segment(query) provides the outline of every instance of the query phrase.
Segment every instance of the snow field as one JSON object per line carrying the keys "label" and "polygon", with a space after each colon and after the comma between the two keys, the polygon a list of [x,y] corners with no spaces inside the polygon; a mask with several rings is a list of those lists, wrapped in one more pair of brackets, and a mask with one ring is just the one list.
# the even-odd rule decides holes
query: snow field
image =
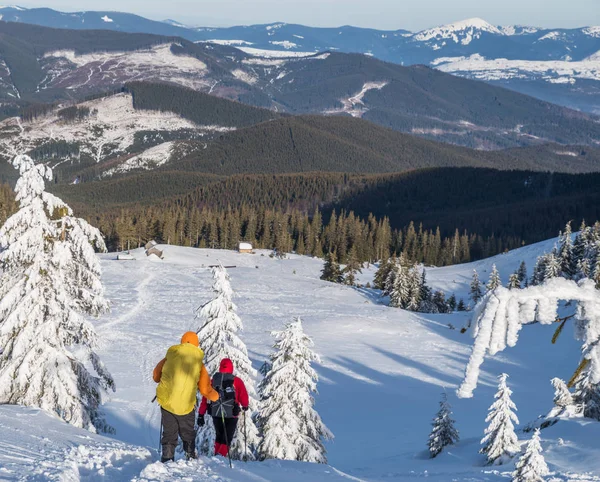
{"label": "snow field", "polygon": [[597,54],[580,61],[556,61],[547,60],[543,61],[513,60],[499,58],[495,59],[487,59],[478,54],[467,57],[445,57],[439,58],[432,62],[432,66],[447,73],[467,73],[477,79],[487,81],[524,78],[528,78],[532,75],[536,75],[549,82],[556,83],[558,79],[577,79],[600,80],[600,61]]}
{"label": "snow field", "polygon": [[[142,75],[158,77],[195,88],[205,87],[206,82],[201,79],[208,71],[207,66],[204,62],[191,56],[183,55],[174,55],[171,51],[171,43],[159,45],[147,49],[130,52],[97,52],[78,55],[73,50],[62,50],[45,53],[44,58],[66,59],[75,66],[75,70],[66,70],[52,80],[46,87],[58,86],[69,78],[80,77],[82,71],[89,72],[87,82],[71,88],[75,89],[84,87],[90,83],[93,83],[94,77],[103,78],[118,77],[120,83],[138,78]],[[144,80],[150,80],[147,76]]]}
{"label": "snow field", "polygon": [[[454,392],[462,380],[473,340],[458,330],[468,322],[469,314],[426,315],[386,307],[375,291],[332,284],[318,280],[323,261],[294,255],[282,260],[270,258],[265,251],[250,256],[224,251],[163,246],[166,259],[152,261],[140,250],[133,251],[137,261],[115,261],[115,254],[101,255],[108,298],[112,301],[112,312],[96,322],[100,343],[98,352],[115,379],[118,391],[106,404],[107,421],[118,429],[113,441],[66,426],[61,436],[66,446],[89,445],[90,455],[79,458],[78,467],[102,452],[105,443],[124,444],[130,451],[141,450],[115,480],[272,480],[389,480],[412,481],[426,477],[433,482],[507,480],[516,463],[492,467],[485,466],[485,456],[478,454],[488,408],[493,401],[499,375],[506,371],[521,424],[516,427],[522,449],[531,436],[520,429],[551,409],[554,390],[549,380],[554,377],[569,378],[579,362],[580,344],[574,340],[572,327],[568,324],[557,345],[549,344],[555,327],[538,325],[523,327],[519,345],[485,361],[474,399],[457,399]],[[315,408],[336,438],[326,444],[330,466],[277,462],[238,464],[232,473],[221,459],[148,465],[148,452],[155,461],[159,432],[159,409],[150,402],[156,386],[150,376],[153,367],[186,330],[198,328],[194,315],[195,307],[212,298],[210,264],[236,265],[229,272],[244,330],[240,335],[257,370],[271,351],[271,330],[278,330],[295,316],[302,316],[305,333],[312,337],[323,364],[314,366],[320,376]],[[561,422],[541,432],[545,458],[556,481],[600,480],[600,424],[582,419]],[[466,298],[473,268],[486,283],[492,264],[496,264],[504,283],[524,259],[531,271],[536,257],[554,246],[553,240],[472,264],[427,270],[429,286]],[[427,441],[442,392],[447,393],[462,441],[432,460],[428,458]],[[2,426],[10,426],[14,437],[7,451],[0,451],[0,466],[17,473],[34,475],[38,454],[31,461],[13,460],[21,448],[44,446],[39,440],[28,445],[27,432],[9,411],[28,411],[18,407],[0,407]],[[373,281],[374,265],[362,273],[359,282]],[[60,421],[45,417],[50,427],[64,426]],[[63,451],[47,455],[54,461]]]}
{"label": "snow field", "polygon": [[[326,445],[330,464],[359,477],[378,478],[391,470],[398,478],[431,471],[431,463],[425,456],[430,421],[435,413],[441,391],[448,391],[463,442],[450,453],[457,453],[469,465],[483,463],[477,452],[485,424],[484,419],[496,388],[495,377],[504,370],[511,375],[511,384],[521,420],[525,423],[550,410],[553,391],[549,381],[554,375],[568,378],[579,357],[579,346],[567,332],[562,336],[560,348],[549,345],[554,327],[528,327],[522,331],[522,342],[520,346],[486,362],[480,387],[472,400],[457,400],[453,394],[462,378],[473,340],[446,325],[451,322],[458,328],[466,323],[469,314],[441,315],[423,315],[391,309],[381,304],[374,292],[330,284],[317,280],[322,261],[303,257],[279,260],[259,255],[241,255],[232,252],[166,247],[164,262],[148,263],[144,259],[128,264],[104,261],[109,298],[115,291],[126,299],[114,300],[113,316],[126,311],[130,321],[108,325],[108,333],[118,327],[119,336],[111,338],[109,351],[101,353],[118,384],[120,418],[125,421],[132,401],[142,421],[150,418],[152,447],[158,430],[158,413],[148,416],[154,385],[150,380],[150,370],[170,343],[175,343],[182,332],[194,327],[193,313],[196,306],[210,298],[211,274],[205,266],[219,262],[239,267],[229,270],[233,288],[238,295],[235,301],[245,326],[242,336],[256,370],[270,352],[270,331],[277,330],[294,316],[302,316],[305,332],[314,338],[316,352],[322,356],[323,364],[316,367],[321,377],[315,407],[336,437],[335,442]],[[112,351],[123,352],[119,347],[121,334],[145,325],[140,346],[131,360],[137,360],[139,374],[121,375],[111,365]],[[522,256],[513,253],[477,264],[485,281],[484,269],[496,263],[503,278],[517,268]],[[443,454],[434,464],[446,473],[456,470],[454,458]],[[138,387],[134,400],[119,390],[119,380],[122,376]],[[119,286],[127,279],[126,285],[134,301],[148,289],[148,302],[131,302]],[[460,271],[469,282],[472,265],[439,269],[442,275],[448,270]],[[537,256],[541,246],[525,248],[525,258]],[[142,290],[131,286],[147,277],[151,278]],[[431,285],[439,285],[434,269],[428,275]],[[150,352],[142,354],[151,339],[155,340]],[[117,405],[110,401],[106,408],[112,414]],[[518,349],[532,344],[534,348],[524,353]],[[363,273],[363,280],[371,278],[373,270]],[[100,339],[106,333],[101,323],[99,328]],[[538,338],[544,341],[537,346],[532,341]],[[140,376],[145,388],[139,391]],[[145,429],[136,423],[137,432]],[[370,411],[371,402],[378,408]]]}

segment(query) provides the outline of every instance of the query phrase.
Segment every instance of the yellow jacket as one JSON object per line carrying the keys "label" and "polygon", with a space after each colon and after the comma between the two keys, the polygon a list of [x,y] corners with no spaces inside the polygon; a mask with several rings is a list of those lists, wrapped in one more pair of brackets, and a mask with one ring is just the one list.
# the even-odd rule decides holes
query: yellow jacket
{"label": "yellow jacket", "polygon": [[184,343],[170,347],[165,357],[154,369],[153,378],[155,382],[159,383],[156,392],[158,402],[162,408],[176,415],[186,415],[195,408],[197,390],[200,390],[201,394],[212,401],[218,400],[218,393],[212,388],[209,374],[203,364],[204,353],[201,349],[189,343]]}

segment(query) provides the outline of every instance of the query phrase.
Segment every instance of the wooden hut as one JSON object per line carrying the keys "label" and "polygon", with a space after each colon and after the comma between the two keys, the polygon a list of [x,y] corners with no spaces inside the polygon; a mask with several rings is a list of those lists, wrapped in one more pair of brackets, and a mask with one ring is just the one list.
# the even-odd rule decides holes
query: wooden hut
{"label": "wooden hut", "polygon": [[252,254],[253,252],[253,247],[251,243],[245,242],[240,242],[238,246],[238,251],[239,253]]}

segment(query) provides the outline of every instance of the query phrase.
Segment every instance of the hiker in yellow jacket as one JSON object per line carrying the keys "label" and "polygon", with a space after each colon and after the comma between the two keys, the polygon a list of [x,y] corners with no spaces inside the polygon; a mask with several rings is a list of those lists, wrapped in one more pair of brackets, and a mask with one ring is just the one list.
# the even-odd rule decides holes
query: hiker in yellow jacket
{"label": "hiker in yellow jacket", "polygon": [[182,439],[184,450],[188,458],[196,458],[195,443],[195,408],[197,389],[205,397],[213,402],[219,399],[219,394],[211,387],[211,379],[203,363],[204,353],[199,347],[199,340],[196,332],[187,332],[182,337],[181,344],[170,347],[165,358],[158,363],[153,372],[153,379],[158,385],[156,392],[157,399],[161,409],[162,439],[161,437],[162,453],[161,459],[163,463],[174,460],[175,449],[177,444],[178,436]]}

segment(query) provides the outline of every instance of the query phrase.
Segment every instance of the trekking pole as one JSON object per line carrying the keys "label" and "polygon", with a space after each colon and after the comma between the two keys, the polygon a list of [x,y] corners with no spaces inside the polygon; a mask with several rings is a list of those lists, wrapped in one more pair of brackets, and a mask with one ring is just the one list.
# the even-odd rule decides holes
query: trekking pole
{"label": "trekking pole", "polygon": [[232,465],[229,443],[228,439],[227,430],[225,422],[224,412],[221,409],[221,415],[223,427],[225,438],[227,450],[227,452],[230,468],[233,468]]}
{"label": "trekking pole", "polygon": [[248,460],[247,439],[246,420],[246,411],[244,411],[244,443],[245,451],[244,461],[247,462]]}
{"label": "trekking pole", "polygon": [[160,425],[159,432],[159,442],[158,449],[159,459],[162,459],[162,431],[163,429],[162,424],[162,420]]}

